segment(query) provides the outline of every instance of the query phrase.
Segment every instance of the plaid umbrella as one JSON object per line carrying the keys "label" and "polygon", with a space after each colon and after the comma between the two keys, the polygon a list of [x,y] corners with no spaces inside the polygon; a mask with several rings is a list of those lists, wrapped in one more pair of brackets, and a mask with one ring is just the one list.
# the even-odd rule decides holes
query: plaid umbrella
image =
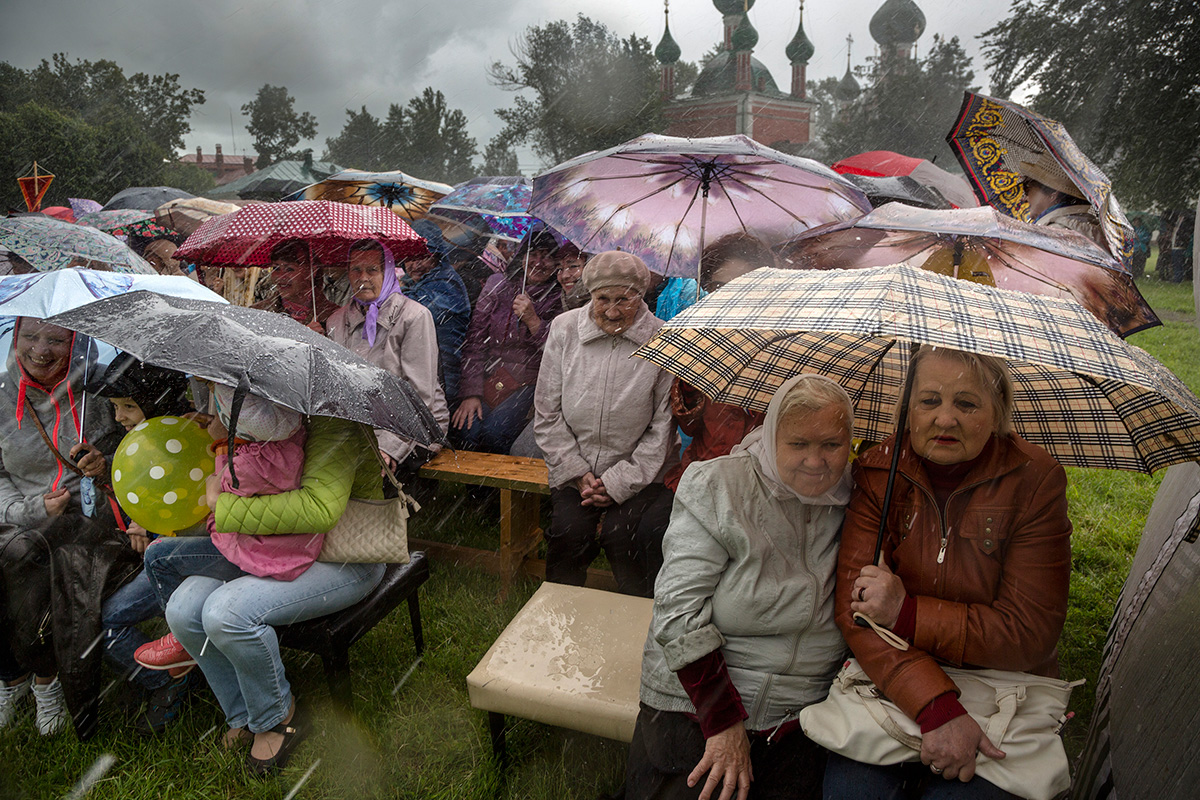
{"label": "plaid umbrella", "polygon": [[155,275],[153,268],[121,241],[97,229],[37,215],[0,219],[0,249],[14,253],[26,261],[37,271],[47,271],[79,265],[84,265],[109,271]]}
{"label": "plaid umbrella", "polygon": [[855,436],[879,442],[894,433],[893,411],[907,369],[908,349],[897,342],[921,343],[1007,358],[1015,390],[1014,427],[1021,435],[1046,449],[1064,465],[1150,472],[1168,465],[1200,459],[1200,400],[1154,357],[1120,339],[1074,301],[991,288],[930,273],[905,264],[871,269],[822,271],[759,269],[737,279],[669,321],[637,354],[682,378],[714,400],[764,412],[777,386],[798,372],[818,372],[841,382],[856,403]]}
{"label": "plaid umbrella", "polygon": [[284,197],[283,201],[322,200],[351,204],[385,207],[410,222],[423,218],[433,204],[452,191],[452,187],[443,183],[416,178],[398,170],[394,171],[373,173],[350,169],[335,174],[324,180]]}

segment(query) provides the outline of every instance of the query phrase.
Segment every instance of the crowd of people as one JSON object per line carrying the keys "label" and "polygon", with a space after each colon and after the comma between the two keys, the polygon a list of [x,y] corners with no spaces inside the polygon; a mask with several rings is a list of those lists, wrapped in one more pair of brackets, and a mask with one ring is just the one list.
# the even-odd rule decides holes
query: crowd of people
{"label": "crowd of people", "polygon": [[[900,437],[866,450],[851,466],[852,402],[830,378],[802,373],[782,383],[765,415],[718,403],[633,353],[663,325],[654,302],[665,281],[633,254],[616,251],[587,254],[548,231],[535,232],[502,270],[460,257],[433,223],[418,222],[429,254],[397,262],[387,244],[365,239],[348,247],[343,264],[321,264],[303,240],[284,241],[271,252],[270,290],[257,304],[309,327],[410,383],[454,448],[541,456],[548,467],[551,506],[546,572],[549,581],[579,585],[603,549],[621,592],[654,598],[654,616],[644,650],[641,709],[627,765],[626,798],[895,797],[905,787],[927,797],[1012,797],[974,774],[976,756],[1005,757],[962,707],[944,665],[1005,668],[1055,676],[1057,641],[1065,620],[1070,554],[1065,472],[1048,454],[1011,431],[1012,387],[1003,361],[926,347],[916,352],[912,404]],[[0,644],[0,728],[8,727],[31,697],[40,734],[94,725],[94,664],[83,651],[91,637],[103,636],[105,660],[147,693],[136,724],[146,734],[164,730],[202,674],[226,716],[225,746],[243,749],[253,774],[268,775],[285,764],[309,726],[287,679],[273,625],[321,616],[358,602],[379,583],[383,565],[321,563],[320,543],[352,498],[395,496],[386,472],[408,481],[439,449],[333,418],[307,418],[251,395],[235,420],[236,450],[226,453],[233,387],[205,383],[122,356],[100,371],[87,338],[35,319],[19,319],[0,398],[0,516],[10,530],[0,542],[4,585],[0,605],[10,633]],[[208,519],[191,531],[146,531],[90,485],[106,483],[122,432],[162,414],[183,415],[212,434],[218,469],[207,485]],[[885,768],[825,752],[799,728],[798,710],[823,699],[847,652],[925,734],[919,762]],[[702,255],[699,288],[705,294],[753,269],[776,264],[771,249],[741,233],[712,242]],[[883,518],[884,485],[893,449],[901,456],[894,495]],[[164,615],[170,634],[150,642],[137,624]],[[213,286],[223,276],[201,267],[194,277]],[[854,622],[866,614],[895,641]],[[885,534],[879,562],[872,557],[881,520]],[[91,606],[86,620],[63,610]]]}

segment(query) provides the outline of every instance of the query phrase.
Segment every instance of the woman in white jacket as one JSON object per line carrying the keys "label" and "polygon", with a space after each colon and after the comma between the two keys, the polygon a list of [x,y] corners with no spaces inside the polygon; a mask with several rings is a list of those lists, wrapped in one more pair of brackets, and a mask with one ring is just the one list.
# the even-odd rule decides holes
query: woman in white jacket
{"label": "woman in white jacket", "polygon": [[834,591],[839,532],[851,488],[848,469],[853,409],[845,391],[829,378],[804,373],[787,381],[773,396],[763,426],[752,431],[730,455],[692,464],[682,477],[663,546],[665,560],[656,586],[654,612],[643,656],[641,707],[627,764],[626,799],[715,797],[728,798],[820,798],[825,752],[800,730],[797,718],[800,708],[823,699],[847,649],[834,620]]}
{"label": "woman in white jacket", "polygon": [[661,561],[661,539],[670,515],[672,494],[661,481],[678,456],[678,443],[668,402],[671,376],[647,361],[630,356],[664,324],[650,313],[643,299],[651,277],[643,260],[629,253],[610,251],[591,258],[581,277],[591,296],[588,304],[555,317],[548,336],[536,386],[534,434],[548,466],[553,517],[547,539],[547,580],[582,586],[588,566],[603,546],[621,592],[650,597]]}

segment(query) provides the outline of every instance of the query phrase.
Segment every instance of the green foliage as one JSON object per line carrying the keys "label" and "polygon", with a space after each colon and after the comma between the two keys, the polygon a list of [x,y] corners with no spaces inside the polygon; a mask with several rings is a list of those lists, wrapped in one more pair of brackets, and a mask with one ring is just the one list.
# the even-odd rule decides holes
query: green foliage
{"label": "green foliage", "polygon": [[982,34],[993,92],[1002,97],[1024,87],[1034,90],[1033,109],[1063,123],[1084,152],[1107,172],[1116,185],[1119,198],[1135,207],[1186,207],[1194,203],[1200,188],[1200,156],[1195,143],[1200,140],[1200,19],[1193,0],[1131,0],[1119,3],[1078,0],[1014,0],[1009,17]]}
{"label": "green foliage", "polygon": [[969,88],[974,76],[971,64],[957,37],[946,39],[935,36],[933,45],[923,60],[918,61],[890,54],[868,59],[869,67],[858,71],[865,88],[857,99],[840,109],[832,99],[832,90],[838,81],[829,78],[818,84],[813,99],[821,104],[819,115],[825,158],[830,162],[861,152],[873,150],[891,150],[910,156],[953,163],[953,157],[945,141],[945,135],[951,129],[961,106],[963,92]]}
{"label": "green foliage", "polygon": [[511,143],[528,143],[545,161],[557,163],[587,151],[606,148],[662,127],[659,69],[648,39],[632,35],[623,40],[605,26],[580,14],[573,23],[562,20],[528,28],[513,48],[517,63],[508,65],[496,61],[488,71],[493,84],[512,91],[530,90],[533,96],[517,95],[512,107],[495,112],[505,122],[504,135]]}
{"label": "green foliage", "polygon": [[177,188],[195,195],[203,195],[216,186],[215,179],[211,173],[193,164],[180,162],[171,162],[163,166],[162,176],[158,185],[162,185]]}
{"label": "green foliage", "polygon": [[258,154],[257,167],[261,169],[285,158],[299,155],[292,151],[301,140],[315,137],[317,128],[315,116],[308,112],[297,113],[294,107],[295,98],[289,95],[286,87],[264,84],[257,92],[255,99],[243,105],[241,109],[242,113],[250,118],[246,128],[254,139],[254,146]]}
{"label": "green foliage", "polygon": [[513,176],[520,175],[518,155],[508,142],[501,136],[497,135],[488,144],[484,152],[484,162],[480,173],[489,176]]}
{"label": "green foliage", "polygon": [[335,137],[327,138],[323,160],[366,171],[379,171],[388,169],[386,134],[379,120],[371,114],[364,104],[360,111],[346,110],[347,120],[341,132]]}

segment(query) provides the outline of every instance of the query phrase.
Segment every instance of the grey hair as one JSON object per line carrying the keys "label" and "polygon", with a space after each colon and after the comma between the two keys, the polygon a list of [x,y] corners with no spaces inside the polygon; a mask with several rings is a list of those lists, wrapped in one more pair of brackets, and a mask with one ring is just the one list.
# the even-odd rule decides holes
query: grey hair
{"label": "grey hair", "polygon": [[[921,362],[931,355],[942,355],[958,362],[969,371],[984,388],[997,411],[994,427],[994,432],[997,436],[1006,437],[1012,433],[1012,417],[1014,402],[1014,389],[1009,369],[1006,361],[1000,358],[948,348],[940,348],[928,345],[920,345],[913,357],[913,376]],[[899,402],[897,402],[894,418],[899,412]],[[909,425],[908,420],[905,420],[905,430]]]}
{"label": "grey hair", "polygon": [[831,405],[839,405],[843,409],[849,430],[853,431],[853,405],[850,397],[843,387],[835,381],[824,376],[805,372],[781,399],[778,412],[778,419],[782,420],[789,415],[800,411],[810,413],[819,411]]}

